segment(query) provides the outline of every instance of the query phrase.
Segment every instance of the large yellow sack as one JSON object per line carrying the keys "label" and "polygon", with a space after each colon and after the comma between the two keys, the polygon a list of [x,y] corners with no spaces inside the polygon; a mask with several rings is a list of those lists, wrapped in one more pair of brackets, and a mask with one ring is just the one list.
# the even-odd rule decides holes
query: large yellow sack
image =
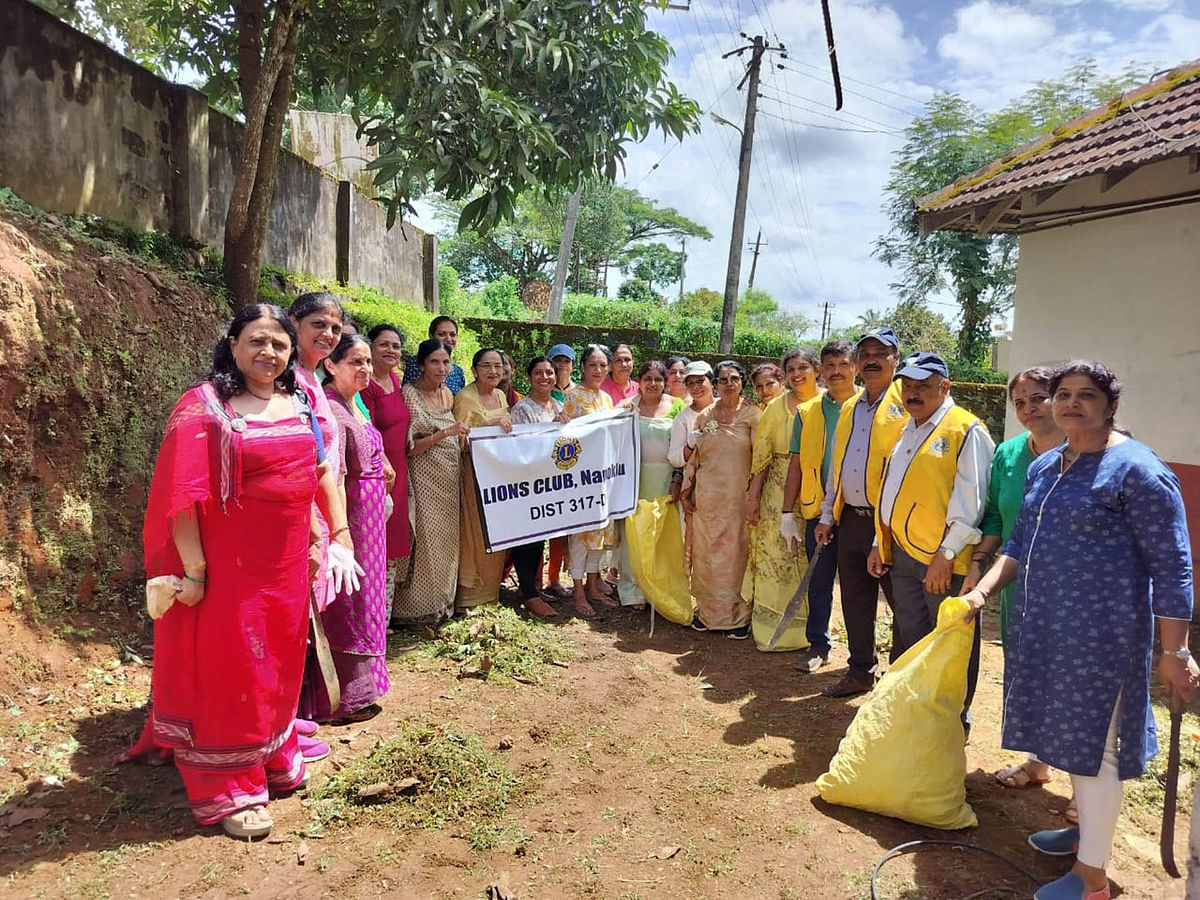
{"label": "large yellow sack", "polygon": [[859,709],[826,772],[817,781],[818,792],[826,802],[861,809],[940,829],[958,829],[977,826],[977,818],[965,798],[966,763],[961,713],[966,690],[966,673],[975,625],[962,620],[968,606],[962,598],[950,597],[941,603],[936,629],[900,656]]}
{"label": "large yellow sack", "polygon": [[657,613],[672,622],[687,626],[693,621],[694,607],[684,559],[684,543],[679,504],[662,497],[654,500],[640,500],[634,513],[625,519],[625,534],[634,578]]}

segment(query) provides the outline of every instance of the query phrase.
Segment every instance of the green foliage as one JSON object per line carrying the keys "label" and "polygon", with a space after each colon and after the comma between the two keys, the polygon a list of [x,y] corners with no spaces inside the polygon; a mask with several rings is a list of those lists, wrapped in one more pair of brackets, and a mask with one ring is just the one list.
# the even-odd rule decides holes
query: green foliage
{"label": "green foliage", "polygon": [[[406,725],[399,735],[382,740],[367,754],[351,758],[339,771],[310,792],[314,810],[321,824],[346,826],[365,821],[397,829],[410,828],[442,829],[449,825],[470,825],[491,824],[501,818],[522,790],[522,782],[474,736],[448,725]],[[398,786],[406,779],[416,779],[416,784],[403,793]],[[360,797],[361,790],[374,787],[380,792],[368,798]]]}
{"label": "green foliage", "polygon": [[[264,272],[261,296],[264,301],[280,303],[286,309],[296,293],[314,290],[326,291],[339,298],[348,313],[364,333],[376,324],[387,323],[401,329],[404,334],[404,353],[414,354],[419,343],[428,338],[428,327],[434,316],[422,307],[393,298],[373,288],[364,286],[347,286],[269,267]],[[452,359],[465,369],[480,346],[477,334],[460,322],[459,339]],[[270,284],[272,275],[285,278],[291,290],[286,295],[279,292]]]}
{"label": "green foliage", "polygon": [[955,357],[948,357],[947,363],[952,381],[989,385],[1002,385],[1006,387],[1008,378],[1007,372],[994,369],[989,366],[974,365],[963,361]]}
{"label": "green foliage", "polygon": [[1132,68],[1116,78],[1101,77],[1093,60],[1068,69],[1060,79],[1041,82],[997,112],[988,114],[955,93],[938,93],[928,102],[926,114],[913,120],[906,130],[906,144],[897,152],[886,191],[885,211],[891,222],[890,231],[875,242],[875,255],[900,273],[893,286],[903,303],[923,304],[944,288],[952,291],[960,308],[957,356],[975,365],[983,364],[990,341],[991,320],[1011,308],[1015,283],[1016,241],[1013,235],[988,235],[943,231],[921,238],[914,213],[920,199],[1001,157],[1039,135],[1103,103],[1144,76]]}
{"label": "green foliage", "polygon": [[735,325],[735,348],[739,331],[744,333],[748,331],[769,332],[780,336],[794,344],[807,331],[813,326],[814,322],[801,314],[784,312],[774,298],[764,289],[748,289],[739,301]]}
{"label": "green foliage", "polygon": [[653,242],[633,245],[624,251],[620,259],[621,270],[634,276],[644,282],[652,289],[655,284],[664,285],[679,281],[683,270],[684,256],[682,252],[673,250],[661,242]]}
{"label": "green foliage", "polygon": [[917,350],[937,353],[948,360],[955,358],[956,341],[949,322],[942,316],[917,303],[909,301],[900,303],[891,309],[880,312],[870,308],[859,317],[859,325],[855,330],[855,336],[868,330],[884,326],[891,327],[896,333],[900,341],[901,352],[906,354]]}
{"label": "green foliage", "polygon": [[[659,306],[651,302],[613,301],[607,298],[569,294],[564,300],[562,322],[608,328],[637,328],[653,330],[659,334],[662,352],[699,353],[715,353],[719,338],[720,322],[679,314],[675,306]],[[777,358],[799,342],[796,335],[759,330],[745,323],[735,331],[733,351],[736,355],[759,356]]]}
{"label": "green foliage", "polygon": [[622,283],[618,291],[618,298],[623,301],[633,303],[652,305],[657,307],[663,304],[664,298],[656,292],[652,288],[646,281],[639,278],[632,278]]}
{"label": "green foliage", "polygon": [[[437,201],[435,205],[448,230],[443,236],[440,250],[443,260],[457,268],[467,284],[473,285],[495,280],[506,273],[515,277],[520,287],[535,279],[551,280],[561,240],[569,189],[526,192],[517,200],[513,220],[498,224],[484,234],[473,230],[454,231],[466,202]],[[604,179],[593,177],[584,180],[567,283],[577,285],[587,282],[590,291],[598,288],[598,271],[607,261],[619,259],[625,247],[651,237],[711,239],[707,229],[669,208],[662,208],[633,189],[616,186]],[[659,277],[644,280],[665,284]]]}
{"label": "green foliage", "polygon": [[[524,0],[440,0],[398,5],[388,0],[350,4],[315,4],[307,34],[313,35],[299,61],[310,76],[332,87],[344,82],[348,95],[357,101],[363,134],[380,154],[371,165],[379,185],[393,194],[394,209],[411,210],[411,199],[432,190],[454,201],[476,195],[462,210],[460,227],[486,229],[514,215],[518,196],[526,191],[568,186],[592,174],[613,180],[626,154],[625,143],[645,139],[654,129],[678,140],[695,129],[700,109],[665,78],[671,50],[667,40],[647,26],[642,0],[528,2]],[[368,64],[347,68],[346,59],[360,59]]]}
{"label": "green foliage", "polygon": [[605,327],[659,329],[663,320],[662,308],[651,302],[636,302],[632,301],[614,302],[611,298],[577,294],[567,294],[563,300],[562,319],[563,324],[592,325]]}
{"label": "green foliage", "polygon": [[723,295],[713,290],[702,287],[687,293],[672,307],[681,314],[697,318],[720,322],[723,309]]}
{"label": "green foliage", "polygon": [[516,279],[509,275],[505,275],[486,285],[474,296],[488,308],[493,316],[505,319],[526,320],[530,312],[521,302]]}

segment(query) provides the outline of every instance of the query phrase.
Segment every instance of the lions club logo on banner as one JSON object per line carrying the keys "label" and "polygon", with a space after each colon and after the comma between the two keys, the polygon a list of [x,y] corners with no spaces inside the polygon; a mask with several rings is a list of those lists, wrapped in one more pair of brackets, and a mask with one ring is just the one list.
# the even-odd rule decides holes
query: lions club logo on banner
{"label": "lions club logo on banner", "polygon": [[573,468],[577,463],[582,450],[581,442],[575,437],[564,436],[556,440],[552,450],[552,458],[557,468],[564,471]]}

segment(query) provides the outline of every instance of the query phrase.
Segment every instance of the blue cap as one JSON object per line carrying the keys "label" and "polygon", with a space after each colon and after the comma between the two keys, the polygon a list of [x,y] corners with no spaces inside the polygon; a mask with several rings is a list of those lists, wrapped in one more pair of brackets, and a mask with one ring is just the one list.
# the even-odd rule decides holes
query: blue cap
{"label": "blue cap", "polygon": [[940,355],[933,353],[918,353],[907,357],[903,366],[895,375],[896,380],[903,377],[919,380],[924,380],[933,374],[937,374],[945,378],[949,378],[948,366]]}
{"label": "blue cap", "polygon": [[564,356],[574,362],[576,358],[576,354],[571,346],[566,344],[561,343],[551,346],[547,352],[547,356],[552,360],[558,356]]}
{"label": "blue cap", "polygon": [[859,337],[855,345],[856,347],[862,344],[866,339],[874,339],[885,345],[897,350],[899,349],[899,340],[893,329],[889,327],[879,327],[866,332]]}

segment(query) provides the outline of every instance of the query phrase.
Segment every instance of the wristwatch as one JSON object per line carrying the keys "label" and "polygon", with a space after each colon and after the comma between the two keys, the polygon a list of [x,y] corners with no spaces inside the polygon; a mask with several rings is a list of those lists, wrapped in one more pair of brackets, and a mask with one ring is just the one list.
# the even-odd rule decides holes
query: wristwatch
{"label": "wristwatch", "polygon": [[1191,659],[1192,655],[1186,646],[1182,648],[1174,650],[1163,650],[1163,656],[1171,656],[1177,658],[1186,663]]}
{"label": "wristwatch", "polygon": [[957,552],[945,547],[941,547],[940,550],[942,557],[948,561],[954,561],[957,556]]}

